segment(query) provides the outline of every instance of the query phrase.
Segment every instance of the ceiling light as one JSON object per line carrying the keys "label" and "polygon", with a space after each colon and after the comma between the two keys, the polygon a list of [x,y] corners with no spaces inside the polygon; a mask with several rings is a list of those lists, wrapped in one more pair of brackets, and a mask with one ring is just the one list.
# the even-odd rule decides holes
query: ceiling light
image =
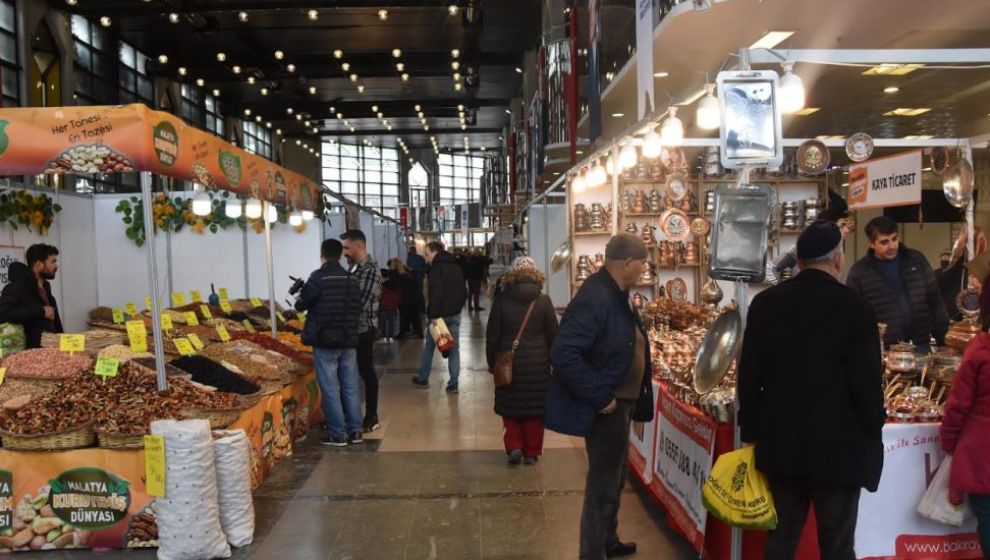
{"label": "ceiling light", "polygon": [[408,82],[410,78],[410,75],[407,73],[403,73],[401,76],[401,80],[405,82]]}
{"label": "ceiling light", "polygon": [[297,211],[293,211],[295,212],[290,213],[288,221],[290,226],[296,227],[301,226],[304,220],[301,213]]}
{"label": "ceiling light", "polygon": [[260,92],[262,96],[267,96],[269,92],[268,88],[264,87],[262,88],[261,88]]}
{"label": "ceiling light", "polygon": [[309,120],[305,121],[304,126],[308,128],[311,127],[311,121],[307,121]]}
{"label": "ceiling light", "polygon": [[249,76],[247,79],[247,83],[251,85],[254,85],[256,82],[256,78],[253,76]]}
{"label": "ceiling light", "polygon": [[889,94],[893,94],[899,92],[899,87],[895,86],[891,86],[884,88],[883,92]]}
{"label": "ceiling light", "polygon": [[462,130],[466,130],[467,129],[467,125],[466,124],[462,124],[461,127]]}
{"label": "ceiling light", "polygon": [[297,146],[301,146],[302,145],[302,141],[298,139],[297,138],[296,142],[295,142]]}
{"label": "ceiling light", "polygon": [[293,73],[296,71],[296,67],[295,65],[290,63],[291,64],[288,64],[286,68],[287,68],[288,72]]}
{"label": "ceiling light", "polygon": [[214,97],[220,97],[221,95],[221,93],[219,89],[213,89],[213,93]]}
{"label": "ceiling light", "polygon": [[917,116],[930,111],[932,108],[898,108],[887,112],[882,115],[887,116],[901,116],[912,117]]}
{"label": "ceiling light", "polygon": [[807,116],[816,113],[822,109],[819,107],[807,107],[798,111],[792,114],[799,116]]}
{"label": "ceiling light", "polygon": [[314,9],[310,9],[307,13],[308,18],[313,21],[317,20],[319,16],[319,12]]}
{"label": "ceiling light", "polygon": [[301,214],[303,220],[305,221],[309,221],[313,219],[314,219],[315,215],[313,211],[309,210],[302,210],[300,214]]}
{"label": "ceiling light", "polygon": [[749,49],[770,49],[778,45],[795,33],[791,31],[768,31],[759,39],[750,45]]}
{"label": "ceiling light", "polygon": [[[180,18],[179,14],[175,13],[170,13],[168,17],[169,21],[174,24],[175,24],[179,23],[180,19]],[[74,5],[74,1],[73,4],[71,5]]]}
{"label": "ceiling light", "polygon": [[282,130],[280,129],[276,129],[276,135],[281,136],[282,134]]}
{"label": "ceiling light", "polygon": [[317,87],[315,86],[310,86],[309,88],[309,92],[311,95],[315,95],[317,92]]}
{"label": "ceiling light", "polygon": [[227,57],[225,53],[221,52],[220,52],[216,54],[216,58],[219,62],[223,62],[226,61]]}
{"label": "ceiling light", "polygon": [[677,107],[670,107],[668,110],[669,114],[668,118],[664,120],[659,131],[662,138],[662,145],[672,147],[680,146],[683,142],[684,138],[684,125],[676,115]]}
{"label": "ceiling light", "polygon": [[607,181],[608,177],[605,168],[598,162],[589,170],[587,179],[596,187],[604,185]]}
{"label": "ceiling light", "polygon": [[516,67],[515,70],[517,73],[521,74],[523,73],[523,69],[520,67]]}
{"label": "ceiling light", "polygon": [[262,122],[262,118],[261,115],[256,115],[255,119],[256,121],[256,122],[260,123]]}
{"label": "ceiling light", "polygon": [[659,157],[663,148],[663,141],[661,135],[658,133],[651,127],[650,131],[644,136],[641,149],[643,157],[651,159]]}
{"label": "ceiling light", "polygon": [[331,114],[336,112],[336,108],[332,106],[329,109],[329,111]]}
{"label": "ceiling light", "polygon": [[356,132],[356,128],[352,126],[351,125],[350,130],[352,133]]}
{"label": "ceiling light", "polygon": [[456,82],[454,85],[454,89],[457,91],[461,91],[462,89],[462,85],[460,82]]}
{"label": "ceiling light", "polygon": [[379,111],[379,107],[376,105],[372,105],[371,110],[373,111],[371,112],[378,113]]}
{"label": "ceiling light", "polygon": [[420,104],[416,104],[414,107],[414,110],[418,112],[422,110],[422,106]]}
{"label": "ceiling light", "polygon": [[388,10],[382,9],[378,11],[378,18],[382,21],[386,21],[388,18]]}
{"label": "ceiling light", "polygon": [[240,66],[238,65],[234,65],[232,68],[233,73],[236,74],[240,74],[242,70]]}
{"label": "ceiling light", "polygon": [[303,120],[303,116],[300,112],[300,114],[296,114],[296,120],[300,122]]}
{"label": "ceiling light", "polygon": [[620,112],[615,112],[617,113],[613,113],[610,115],[614,118],[621,118],[625,116],[625,114]]}
{"label": "ceiling light", "polygon": [[349,77],[351,82],[357,82],[359,78],[357,74],[351,74]]}
{"label": "ceiling light", "polygon": [[637,161],[637,154],[635,146],[629,142],[620,150],[619,161],[620,168],[624,170],[629,169],[635,166]]}
{"label": "ceiling light", "polygon": [[291,115],[294,113],[294,109],[290,107],[289,106],[286,110],[287,114]]}
{"label": "ceiling light", "polygon": [[384,113],[380,112],[378,112],[377,115],[378,118],[384,120]]}
{"label": "ceiling light", "polygon": [[319,129],[317,127],[313,127],[312,131],[313,131],[314,134],[318,134],[319,133]]}
{"label": "ceiling light", "polygon": [[402,50],[397,48],[392,50],[392,56],[395,58],[400,58],[402,55]]}
{"label": "ceiling light", "polygon": [[904,137],[903,138],[903,139],[908,140],[929,140],[935,137],[931,135],[909,135]]}
{"label": "ceiling light", "polygon": [[242,22],[247,22],[249,18],[248,12],[242,11],[238,13],[238,19]]}
{"label": "ceiling light", "polygon": [[259,219],[262,215],[262,204],[260,200],[256,198],[249,198],[244,205],[244,215],[249,219]]}
{"label": "ceiling light", "polygon": [[862,75],[892,75],[899,76],[908,74],[918,69],[925,67],[925,64],[902,64],[882,63],[882,64],[872,67],[862,73]]}
{"label": "ceiling light", "polygon": [[402,72],[405,70],[405,64],[401,62],[400,62],[396,64],[396,67],[397,71]]}
{"label": "ceiling light", "polygon": [[266,221],[269,223],[275,223],[278,219],[278,210],[276,206],[268,202],[267,206]]}
{"label": "ceiling light", "polygon": [[820,135],[816,136],[816,140],[825,142],[830,141],[841,141],[845,140],[845,137],[841,135]]}
{"label": "ceiling light", "polygon": [[341,113],[337,113],[336,116],[339,119],[343,119],[343,114]]}
{"label": "ceiling light", "polygon": [[585,181],[583,174],[577,172],[571,182],[571,187],[574,193],[580,194],[584,192],[586,188]]}
{"label": "ceiling light", "polygon": [[252,113],[251,109],[249,108],[245,108],[243,112],[245,116],[250,116]]}
{"label": "ceiling light", "polygon": [[805,88],[803,82],[800,77],[793,73],[793,62],[786,62],[781,65],[785,71],[779,82],[778,93],[780,109],[782,113],[790,114],[800,110],[805,106]]}
{"label": "ceiling light", "polygon": [[453,79],[456,81],[460,81],[462,77],[460,73],[459,72],[455,72],[454,74],[453,72]]}
{"label": "ceiling light", "polygon": [[451,55],[453,58],[457,58],[460,56],[461,52],[460,50],[455,48],[456,49],[452,49],[451,54]]}
{"label": "ceiling light", "polygon": [[448,11],[449,15],[454,16],[456,16],[458,12],[458,7],[456,4],[452,4],[448,6]]}
{"label": "ceiling light", "polygon": [[235,220],[240,218],[242,214],[242,205],[240,201],[236,199],[232,201],[228,201],[225,205],[225,213],[226,217],[230,218]]}
{"label": "ceiling light", "polygon": [[186,68],[184,67],[179,67],[178,70],[179,75],[182,76],[186,76],[188,72]]}
{"label": "ceiling light", "polygon": [[365,86],[363,85],[359,85],[357,86],[357,90],[359,93],[363,93],[365,90]]}
{"label": "ceiling light", "polygon": [[73,6],[77,5],[78,1],[79,0],[66,0],[66,3],[71,6]]}
{"label": "ceiling light", "polygon": [[272,123],[269,121],[270,122],[266,122],[266,126],[269,130],[270,129],[272,128]]}
{"label": "ceiling light", "polygon": [[208,194],[201,189],[197,194],[195,194],[192,200],[192,212],[198,216],[206,216],[212,213],[212,201]]}
{"label": "ceiling light", "polygon": [[510,109],[506,108],[505,111],[506,114],[512,115],[512,111]]}
{"label": "ceiling light", "polygon": [[284,59],[284,52],[281,50],[275,50],[274,55],[275,59],[280,60]]}
{"label": "ceiling light", "polygon": [[454,70],[458,70],[460,67],[460,62],[455,60],[451,64],[452,69]]}
{"label": "ceiling light", "polygon": [[205,80],[201,78],[200,78],[196,80],[196,85],[200,87],[203,87],[205,84]]}
{"label": "ceiling light", "polygon": [[338,49],[334,50],[333,55],[336,59],[342,59],[344,54],[342,50]]}
{"label": "ceiling light", "polygon": [[665,78],[669,76],[669,72],[664,71],[661,71],[654,73],[654,77],[657,78]]}
{"label": "ceiling light", "polygon": [[112,19],[108,16],[104,16],[100,18],[100,24],[104,27],[110,27],[112,24]]}
{"label": "ceiling light", "polygon": [[704,96],[699,100],[696,110],[696,123],[698,127],[707,130],[719,129],[721,122],[721,112],[718,100],[714,95],[715,84],[706,84],[705,88],[706,92]]}

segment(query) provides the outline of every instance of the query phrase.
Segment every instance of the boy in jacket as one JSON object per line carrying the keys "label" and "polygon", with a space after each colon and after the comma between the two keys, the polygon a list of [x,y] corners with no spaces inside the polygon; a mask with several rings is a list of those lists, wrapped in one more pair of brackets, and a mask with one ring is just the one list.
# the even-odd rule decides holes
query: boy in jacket
{"label": "boy in jacket", "polygon": [[644,270],[649,254],[643,240],[631,234],[620,234],[611,239],[606,248],[604,268],[584,282],[565,313],[551,351],[551,360],[554,370],[549,389],[545,412],[545,426],[557,432],[584,437],[589,462],[580,532],[580,560],[595,560],[632,555],[636,550],[635,543],[620,543],[617,532],[620,497],[627,471],[628,440],[632,421],[649,421],[653,419],[652,373],[647,333],[638,313],[630,304],[629,291],[638,281]]}

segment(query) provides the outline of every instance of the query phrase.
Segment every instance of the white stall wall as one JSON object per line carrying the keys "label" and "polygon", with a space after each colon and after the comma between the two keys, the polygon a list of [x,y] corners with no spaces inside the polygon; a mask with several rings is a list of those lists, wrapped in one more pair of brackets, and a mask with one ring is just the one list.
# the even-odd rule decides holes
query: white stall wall
{"label": "white stall wall", "polygon": [[536,262],[538,269],[548,275],[547,285],[544,289],[556,306],[566,306],[570,298],[569,293],[568,266],[554,274],[550,273],[550,262],[553,253],[558,246],[567,239],[566,216],[566,206],[561,204],[546,205],[537,205],[530,209],[527,236],[530,255]]}
{"label": "white stall wall", "polygon": [[[107,195],[96,197],[93,203],[95,248],[96,256],[96,283],[98,290],[97,306],[123,306],[126,301],[133,301],[140,309],[144,309],[144,298],[150,295],[146,253],[147,247],[138,247],[126,237],[122,215],[115,211],[117,204],[131,195]],[[164,305],[168,305],[167,266],[167,254],[164,234],[158,234],[156,238],[157,262],[159,273],[159,296]]]}

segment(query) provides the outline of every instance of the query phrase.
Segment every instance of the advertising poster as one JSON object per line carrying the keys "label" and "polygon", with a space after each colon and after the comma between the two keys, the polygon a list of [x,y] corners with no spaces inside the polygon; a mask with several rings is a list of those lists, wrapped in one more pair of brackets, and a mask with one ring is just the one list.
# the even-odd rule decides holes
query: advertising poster
{"label": "advertising poster", "polygon": [[918,149],[882,158],[876,158],[864,163],[850,165],[848,195],[849,210],[855,210],[920,204],[922,184],[922,150]]}
{"label": "advertising poster", "polygon": [[15,246],[0,245],[0,286],[5,286],[8,282],[8,270],[10,265],[14,262],[24,262],[25,247]]}
{"label": "advertising poster", "polygon": [[[630,445],[629,462],[631,470],[647,485],[652,481],[654,461],[657,417],[655,416],[653,421],[647,423],[639,422],[632,422],[630,434]],[[653,381],[653,388],[654,410],[655,410],[660,391],[660,385]]]}

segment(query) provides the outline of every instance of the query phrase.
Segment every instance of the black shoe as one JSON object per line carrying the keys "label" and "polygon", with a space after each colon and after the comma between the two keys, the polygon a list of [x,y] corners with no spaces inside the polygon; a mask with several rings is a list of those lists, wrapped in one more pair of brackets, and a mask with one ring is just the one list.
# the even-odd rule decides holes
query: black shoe
{"label": "black shoe", "polygon": [[348,444],[348,437],[340,435],[342,436],[326,436],[321,438],[320,442],[322,445],[334,447],[346,447]]}
{"label": "black shoe", "polygon": [[534,465],[538,462],[538,458],[536,457],[525,457],[524,460],[524,464],[527,465]]}
{"label": "black shoe", "polygon": [[364,420],[363,425],[363,433],[369,433],[377,431],[381,427],[377,417],[371,417]]}
{"label": "black shoe", "polygon": [[485,310],[485,308],[480,307],[476,307],[475,310],[476,311],[480,312]]}
{"label": "black shoe", "polygon": [[618,542],[605,554],[609,558],[613,558],[630,556],[636,553],[637,547],[636,543],[626,543]]}
{"label": "black shoe", "polygon": [[324,432],[328,432],[329,430],[329,428],[326,422],[321,422],[319,426],[319,429]]}
{"label": "black shoe", "polygon": [[347,440],[350,445],[360,444],[364,443],[363,437],[361,432],[353,432],[348,436]]}
{"label": "black shoe", "polygon": [[508,463],[511,465],[518,465],[522,462],[523,458],[522,451],[521,449],[513,449],[509,454]]}
{"label": "black shoe", "polygon": [[428,389],[429,385],[428,381],[424,381],[420,380],[418,376],[413,376],[412,381],[413,385],[421,389]]}
{"label": "black shoe", "polygon": [[447,385],[446,390],[447,394],[458,394],[459,390],[457,385]]}

